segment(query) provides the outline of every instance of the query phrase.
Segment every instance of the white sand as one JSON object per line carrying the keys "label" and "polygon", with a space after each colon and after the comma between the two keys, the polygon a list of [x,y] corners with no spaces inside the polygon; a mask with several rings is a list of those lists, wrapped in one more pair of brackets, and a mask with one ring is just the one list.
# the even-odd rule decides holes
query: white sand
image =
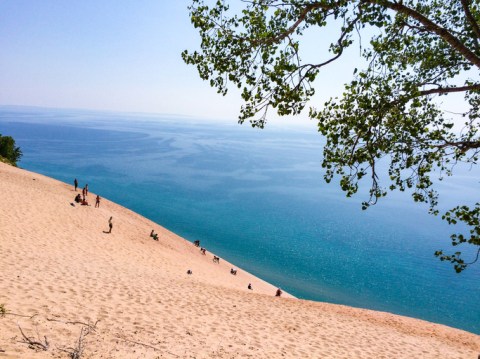
{"label": "white sand", "polygon": [[[84,323],[97,323],[96,330],[91,330],[82,342],[83,358],[471,358],[476,359],[480,352],[480,336],[441,325],[390,314],[295,299],[286,294],[281,298],[274,297],[275,287],[247,273],[240,268],[236,277],[230,274],[231,264],[220,258],[220,265],[212,262],[213,253],[202,254],[191,243],[123,207],[102,198],[101,208],[94,208],[94,193],[89,193],[88,199],[92,206],[71,206],[75,193],[72,186],[49,178],[0,163],[0,302],[8,312],[0,321],[0,358],[66,358],[77,344]],[[48,350],[35,351],[24,342],[19,326],[32,341],[48,340]],[[112,234],[106,234],[110,215],[114,221]],[[160,235],[158,243],[149,237],[152,228]],[[247,289],[248,283],[252,283],[253,291]],[[187,276],[188,268],[194,272]]]}

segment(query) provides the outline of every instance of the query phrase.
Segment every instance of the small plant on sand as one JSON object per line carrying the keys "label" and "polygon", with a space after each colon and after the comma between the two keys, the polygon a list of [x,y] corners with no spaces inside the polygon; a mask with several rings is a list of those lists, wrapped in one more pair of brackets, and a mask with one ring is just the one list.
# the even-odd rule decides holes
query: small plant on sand
{"label": "small plant on sand", "polygon": [[23,331],[19,324],[17,323],[19,329],[22,335],[23,339],[21,342],[27,344],[29,348],[34,350],[37,351],[47,351],[49,348],[49,343],[46,336],[44,336],[42,340],[37,330],[37,340],[33,337],[28,337]]}
{"label": "small plant on sand", "polygon": [[6,311],[7,312],[4,304],[0,304],[0,317],[4,317],[6,315]]}
{"label": "small plant on sand", "polygon": [[90,324],[90,321],[88,324],[82,323],[83,325],[80,332],[79,336],[76,342],[74,347],[63,348],[59,348],[60,350],[69,354],[69,358],[74,359],[81,359],[83,356],[85,348],[85,339],[91,332],[95,332],[98,321],[94,324]]}

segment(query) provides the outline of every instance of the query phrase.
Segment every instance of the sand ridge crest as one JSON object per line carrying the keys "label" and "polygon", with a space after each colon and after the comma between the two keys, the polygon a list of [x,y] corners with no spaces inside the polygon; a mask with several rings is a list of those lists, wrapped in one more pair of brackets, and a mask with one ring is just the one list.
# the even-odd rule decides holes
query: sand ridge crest
{"label": "sand ridge crest", "polygon": [[[71,206],[75,193],[72,186],[35,173],[0,164],[0,254],[0,304],[4,304],[9,314],[0,319],[0,358],[68,358],[67,350],[75,346],[85,325],[97,325],[83,340],[85,358],[476,358],[480,352],[480,336],[433,323],[390,314],[289,298],[274,298],[275,287],[239,269],[237,276],[230,275],[229,270],[233,265],[221,258],[219,265],[212,262],[213,253],[208,252],[204,257],[193,244],[139,215],[106,199],[102,199],[100,208],[94,208],[94,193],[89,193],[88,198],[92,206]],[[46,336],[49,343],[48,351],[35,351],[22,341],[19,325],[27,336],[39,340]],[[154,241],[148,236],[152,228],[159,234],[159,241]],[[114,221],[112,233],[107,234],[110,215]],[[253,292],[247,289],[247,283],[253,283]],[[191,268],[193,275],[187,275],[186,270]]]}

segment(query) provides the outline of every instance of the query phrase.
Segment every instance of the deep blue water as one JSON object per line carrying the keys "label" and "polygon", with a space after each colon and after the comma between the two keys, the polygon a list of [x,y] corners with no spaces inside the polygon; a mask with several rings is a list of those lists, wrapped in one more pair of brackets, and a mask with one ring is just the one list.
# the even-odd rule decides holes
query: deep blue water
{"label": "deep blue water", "polygon": [[[347,200],[336,184],[327,184],[322,180],[321,158],[322,138],[313,130],[271,127],[259,131],[232,122],[223,123],[172,116],[155,116],[63,110],[0,107],[0,134],[13,136],[24,154],[19,166],[70,183],[77,177],[81,186],[88,182],[90,190],[142,214],[191,241],[199,239],[204,247],[237,265],[299,297],[391,312],[445,324],[480,334],[480,263],[458,276],[449,264],[441,262],[432,255],[437,248],[452,251],[449,238],[454,229],[437,218],[428,215],[426,207],[414,203],[407,194],[393,194],[365,212],[360,209],[360,203],[368,197],[364,193]],[[460,168],[454,180],[440,184],[442,205],[446,207],[479,200],[479,173]],[[466,256],[473,255],[473,248],[464,247]]]}

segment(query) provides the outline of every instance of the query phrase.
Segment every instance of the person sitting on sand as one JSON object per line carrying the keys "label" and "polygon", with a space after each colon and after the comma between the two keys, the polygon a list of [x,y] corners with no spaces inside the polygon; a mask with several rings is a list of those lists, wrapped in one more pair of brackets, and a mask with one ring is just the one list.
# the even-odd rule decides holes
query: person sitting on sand
{"label": "person sitting on sand", "polygon": [[78,194],[77,195],[74,200],[76,203],[80,203],[82,200],[80,193]]}
{"label": "person sitting on sand", "polygon": [[81,205],[89,206],[88,201],[85,199],[84,198],[81,202]]}
{"label": "person sitting on sand", "polygon": [[232,275],[236,275],[237,273],[237,269],[233,268],[232,267],[230,272]]}
{"label": "person sitting on sand", "polygon": [[206,249],[202,247],[200,250],[200,252],[204,255],[206,255]]}
{"label": "person sitting on sand", "polygon": [[188,269],[190,270],[187,270],[187,274],[190,275],[193,273],[192,270]]}
{"label": "person sitting on sand", "polygon": [[282,295],[282,291],[279,287],[276,292],[275,296],[280,297]]}
{"label": "person sitting on sand", "polygon": [[252,290],[252,287],[251,283],[249,283],[247,288],[250,290]]}
{"label": "person sitting on sand", "polygon": [[158,234],[155,233],[153,229],[152,230],[150,234],[150,238],[151,236],[154,240],[158,241]]}

